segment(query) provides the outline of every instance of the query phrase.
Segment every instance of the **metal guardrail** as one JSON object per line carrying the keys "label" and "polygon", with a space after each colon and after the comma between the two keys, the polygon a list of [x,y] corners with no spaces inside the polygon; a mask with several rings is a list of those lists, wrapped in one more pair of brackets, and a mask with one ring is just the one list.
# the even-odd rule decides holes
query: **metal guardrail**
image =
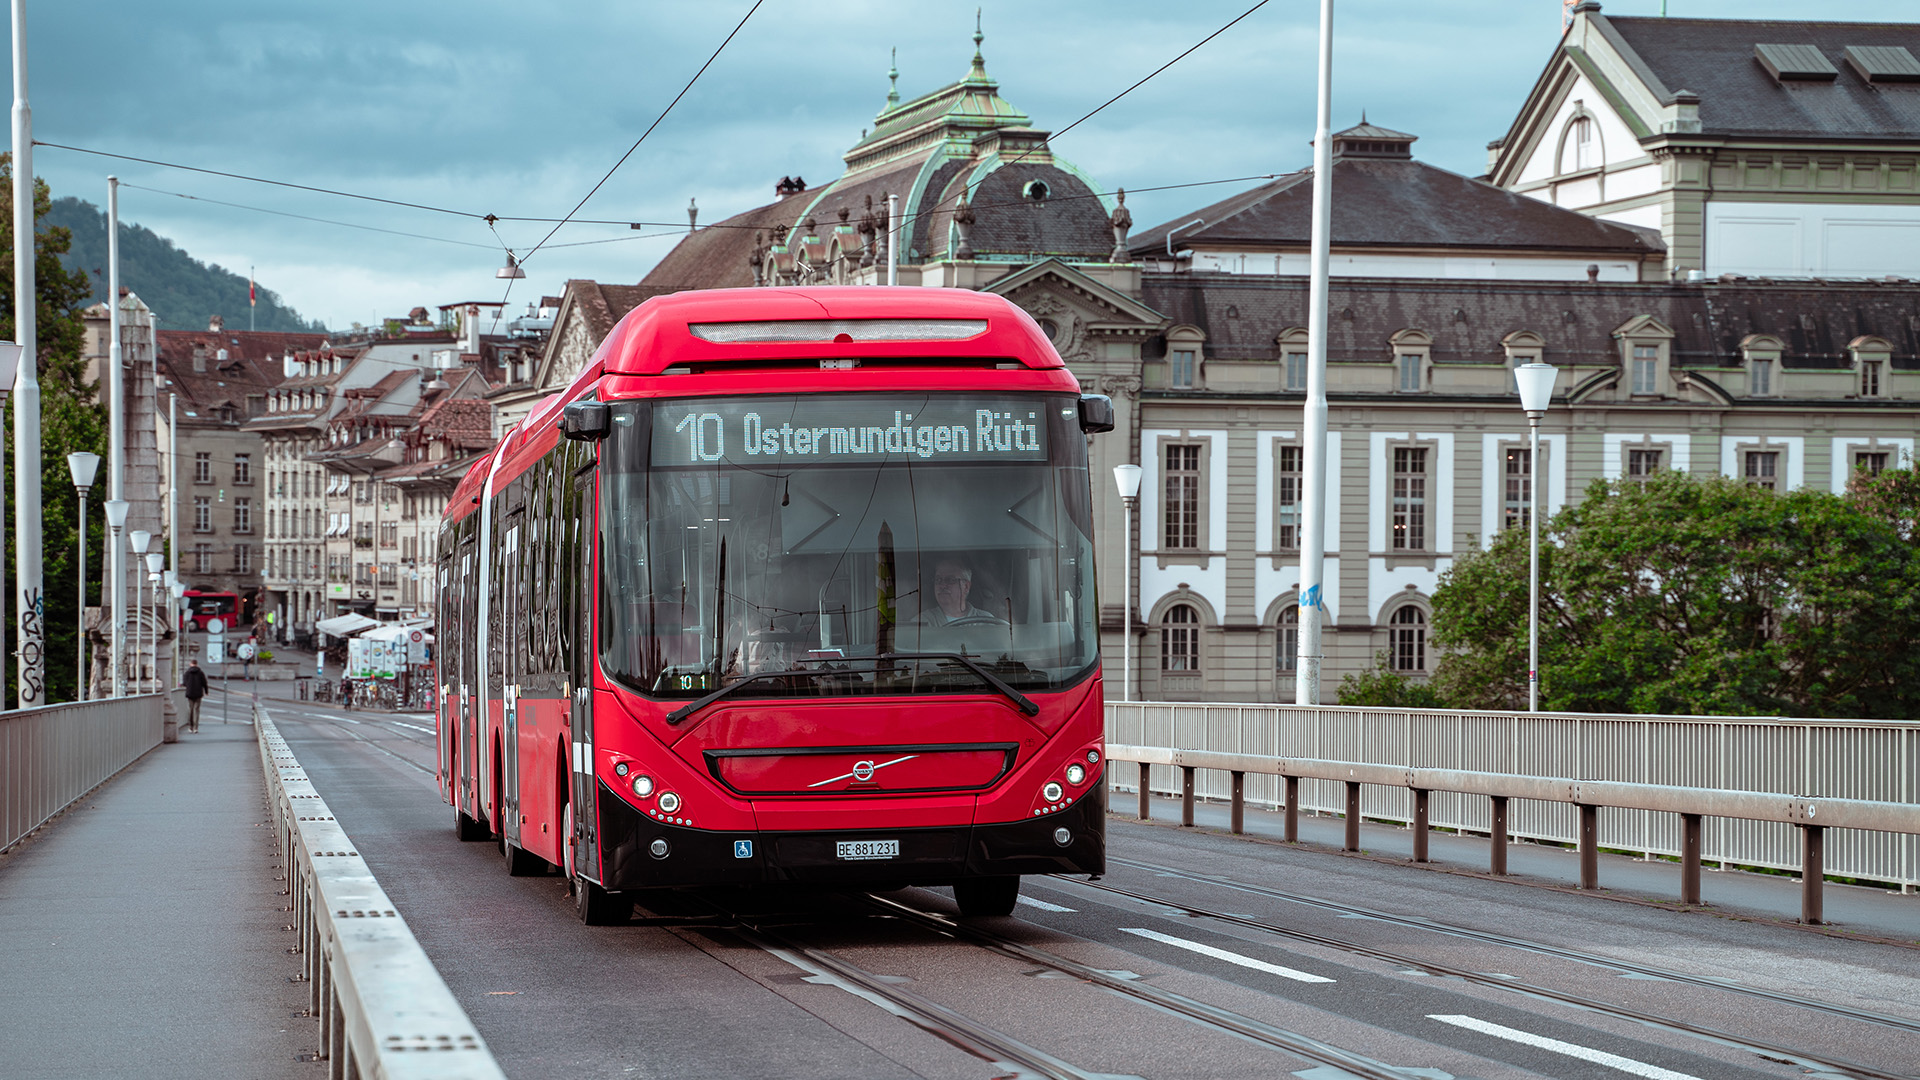
{"label": "metal guardrail", "polygon": [[[1709,717],[1560,713],[1508,713],[1260,704],[1108,701],[1106,737],[1109,743],[1409,767],[1735,791],[1776,792],[1905,804],[1920,803],[1920,722],[1760,717]],[[1826,836],[1827,874],[1895,884],[1905,893],[1920,885],[1920,836],[1846,828]],[[1700,854],[1711,865],[1798,871],[1803,840],[1795,828],[1780,822],[1708,817]],[[1686,838],[1676,817],[1651,811],[1606,807],[1598,814],[1601,847],[1683,858]],[[1582,822],[1570,803],[1524,800],[1514,804],[1505,825],[1514,838],[1569,844],[1578,842]],[[1487,835],[1493,825],[1489,800],[1436,790],[1430,806],[1432,825]],[[1407,788],[1367,785],[1362,796],[1364,817],[1407,823],[1413,819],[1412,796]],[[1344,813],[1346,793],[1338,782],[1307,778],[1297,794],[1302,809]],[[1276,809],[1288,803],[1277,777],[1249,774],[1244,798]],[[1201,797],[1227,800],[1227,774],[1207,769],[1199,779]],[[1152,769],[1152,789],[1177,795],[1182,778],[1166,765]]]}
{"label": "metal guardrail", "polygon": [[307,777],[264,708],[256,706],[255,719],[260,755],[282,853],[286,856],[289,910],[293,912],[304,978],[311,986],[310,1009],[320,1024],[320,1045],[330,1080],[365,1077],[392,1080],[504,1080],[504,1075],[477,1031]]}
{"label": "metal guardrail", "polygon": [[9,848],[161,743],[164,731],[163,694],[152,694],[54,705],[0,713],[0,852]]}
{"label": "metal guardrail", "polygon": [[1605,781],[1570,780],[1529,776],[1111,744],[1107,748],[1108,762],[1128,761],[1139,764],[1139,817],[1150,818],[1148,771],[1155,764],[1182,770],[1182,824],[1193,825],[1196,772],[1203,769],[1225,772],[1231,777],[1231,832],[1244,831],[1244,779],[1247,774],[1275,775],[1285,783],[1285,839],[1298,840],[1299,782],[1307,778],[1342,784],[1345,790],[1345,850],[1359,851],[1363,785],[1407,789],[1413,801],[1414,862],[1429,862],[1430,795],[1435,791],[1486,797],[1490,803],[1491,872],[1505,875],[1508,799],[1566,804],[1578,811],[1581,889],[1598,889],[1599,809],[1605,807],[1677,814],[1683,831],[1682,904],[1700,903],[1701,836],[1705,817],[1781,823],[1798,828],[1802,838],[1802,920],[1810,925],[1823,923],[1824,843],[1827,828],[1844,828],[1920,835],[1920,805],[1900,803]]}

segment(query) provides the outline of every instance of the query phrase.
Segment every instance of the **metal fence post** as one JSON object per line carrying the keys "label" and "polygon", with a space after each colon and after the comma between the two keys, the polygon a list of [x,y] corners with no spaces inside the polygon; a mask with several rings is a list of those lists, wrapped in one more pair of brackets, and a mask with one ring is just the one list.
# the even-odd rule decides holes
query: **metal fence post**
{"label": "metal fence post", "polygon": [[1703,819],[1701,814],[1681,814],[1683,830],[1682,847],[1682,904],[1697,905],[1701,903],[1701,856]]}
{"label": "metal fence post", "polygon": [[1298,842],[1299,811],[1299,778],[1295,776],[1284,776],[1285,818],[1285,841],[1290,842]]}
{"label": "metal fence post", "polygon": [[1802,921],[1809,925],[1823,925],[1824,837],[1824,826],[1814,825],[1801,825],[1803,840],[1802,878]]}
{"label": "metal fence post", "polygon": [[1139,762],[1138,804],[1138,816],[1139,820],[1145,821],[1150,819],[1150,790],[1149,783],[1151,766],[1146,762]]}
{"label": "metal fence post", "polygon": [[1429,863],[1429,829],[1430,823],[1429,800],[1430,792],[1423,789],[1415,789],[1413,793],[1414,799],[1413,843],[1413,858],[1416,863]]}
{"label": "metal fence post", "polygon": [[1580,888],[1584,890],[1598,889],[1598,840],[1597,805],[1579,804]]}
{"label": "metal fence post", "polygon": [[1244,831],[1244,787],[1245,773],[1241,771],[1231,771],[1231,795],[1230,830],[1233,835],[1241,835]]}
{"label": "metal fence post", "polygon": [[1344,847],[1346,851],[1356,852],[1360,850],[1360,830],[1361,784],[1356,781],[1346,781],[1346,822]]}
{"label": "metal fence post", "polygon": [[1491,810],[1490,832],[1491,846],[1490,871],[1493,875],[1502,876],[1507,875],[1507,846],[1508,842],[1507,827],[1508,798],[1504,796],[1490,796]]}
{"label": "metal fence post", "polygon": [[1182,818],[1181,823],[1184,828],[1194,826],[1195,782],[1196,767],[1182,767]]}

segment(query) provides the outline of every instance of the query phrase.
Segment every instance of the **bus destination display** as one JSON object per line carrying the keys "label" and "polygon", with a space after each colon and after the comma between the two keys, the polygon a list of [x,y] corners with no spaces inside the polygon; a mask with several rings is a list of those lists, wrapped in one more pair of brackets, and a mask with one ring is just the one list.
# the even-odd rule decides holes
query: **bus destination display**
{"label": "bus destination display", "polygon": [[960,462],[1046,460],[1044,403],[1030,399],[926,398],[905,399],[890,396],[870,398],[735,399],[699,401],[660,406],[653,431],[653,461],[660,465],[717,463],[824,464],[885,461],[906,458]]}

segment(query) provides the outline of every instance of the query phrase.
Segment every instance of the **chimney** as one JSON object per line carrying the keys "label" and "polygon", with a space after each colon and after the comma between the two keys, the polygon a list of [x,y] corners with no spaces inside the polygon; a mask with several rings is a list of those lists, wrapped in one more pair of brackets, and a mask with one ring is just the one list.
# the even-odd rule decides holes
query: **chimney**
{"label": "chimney", "polygon": [[223,330],[223,316],[216,314],[209,317],[208,331],[217,333]]}
{"label": "chimney", "polygon": [[1589,283],[1599,283],[1600,267],[1596,264],[1590,264],[1587,268],[1587,279]]}

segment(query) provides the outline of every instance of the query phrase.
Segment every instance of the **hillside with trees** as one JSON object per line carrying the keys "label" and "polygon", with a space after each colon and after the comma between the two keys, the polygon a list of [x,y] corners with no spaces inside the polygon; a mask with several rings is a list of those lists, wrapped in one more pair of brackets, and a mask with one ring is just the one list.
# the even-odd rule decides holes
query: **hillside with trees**
{"label": "hillside with trees", "polygon": [[[137,294],[155,313],[164,329],[192,329],[206,326],[210,315],[220,314],[229,328],[244,329],[249,326],[248,277],[199,261],[147,227],[120,222],[120,283]],[[64,228],[71,233],[71,248],[59,257],[68,272],[85,272],[93,287],[83,306],[105,300],[107,289],[107,225],[105,211],[74,196],[54,199],[43,225]],[[322,332],[324,325],[304,318],[270,289],[258,287],[258,305],[253,310],[253,328],[264,331]]]}

